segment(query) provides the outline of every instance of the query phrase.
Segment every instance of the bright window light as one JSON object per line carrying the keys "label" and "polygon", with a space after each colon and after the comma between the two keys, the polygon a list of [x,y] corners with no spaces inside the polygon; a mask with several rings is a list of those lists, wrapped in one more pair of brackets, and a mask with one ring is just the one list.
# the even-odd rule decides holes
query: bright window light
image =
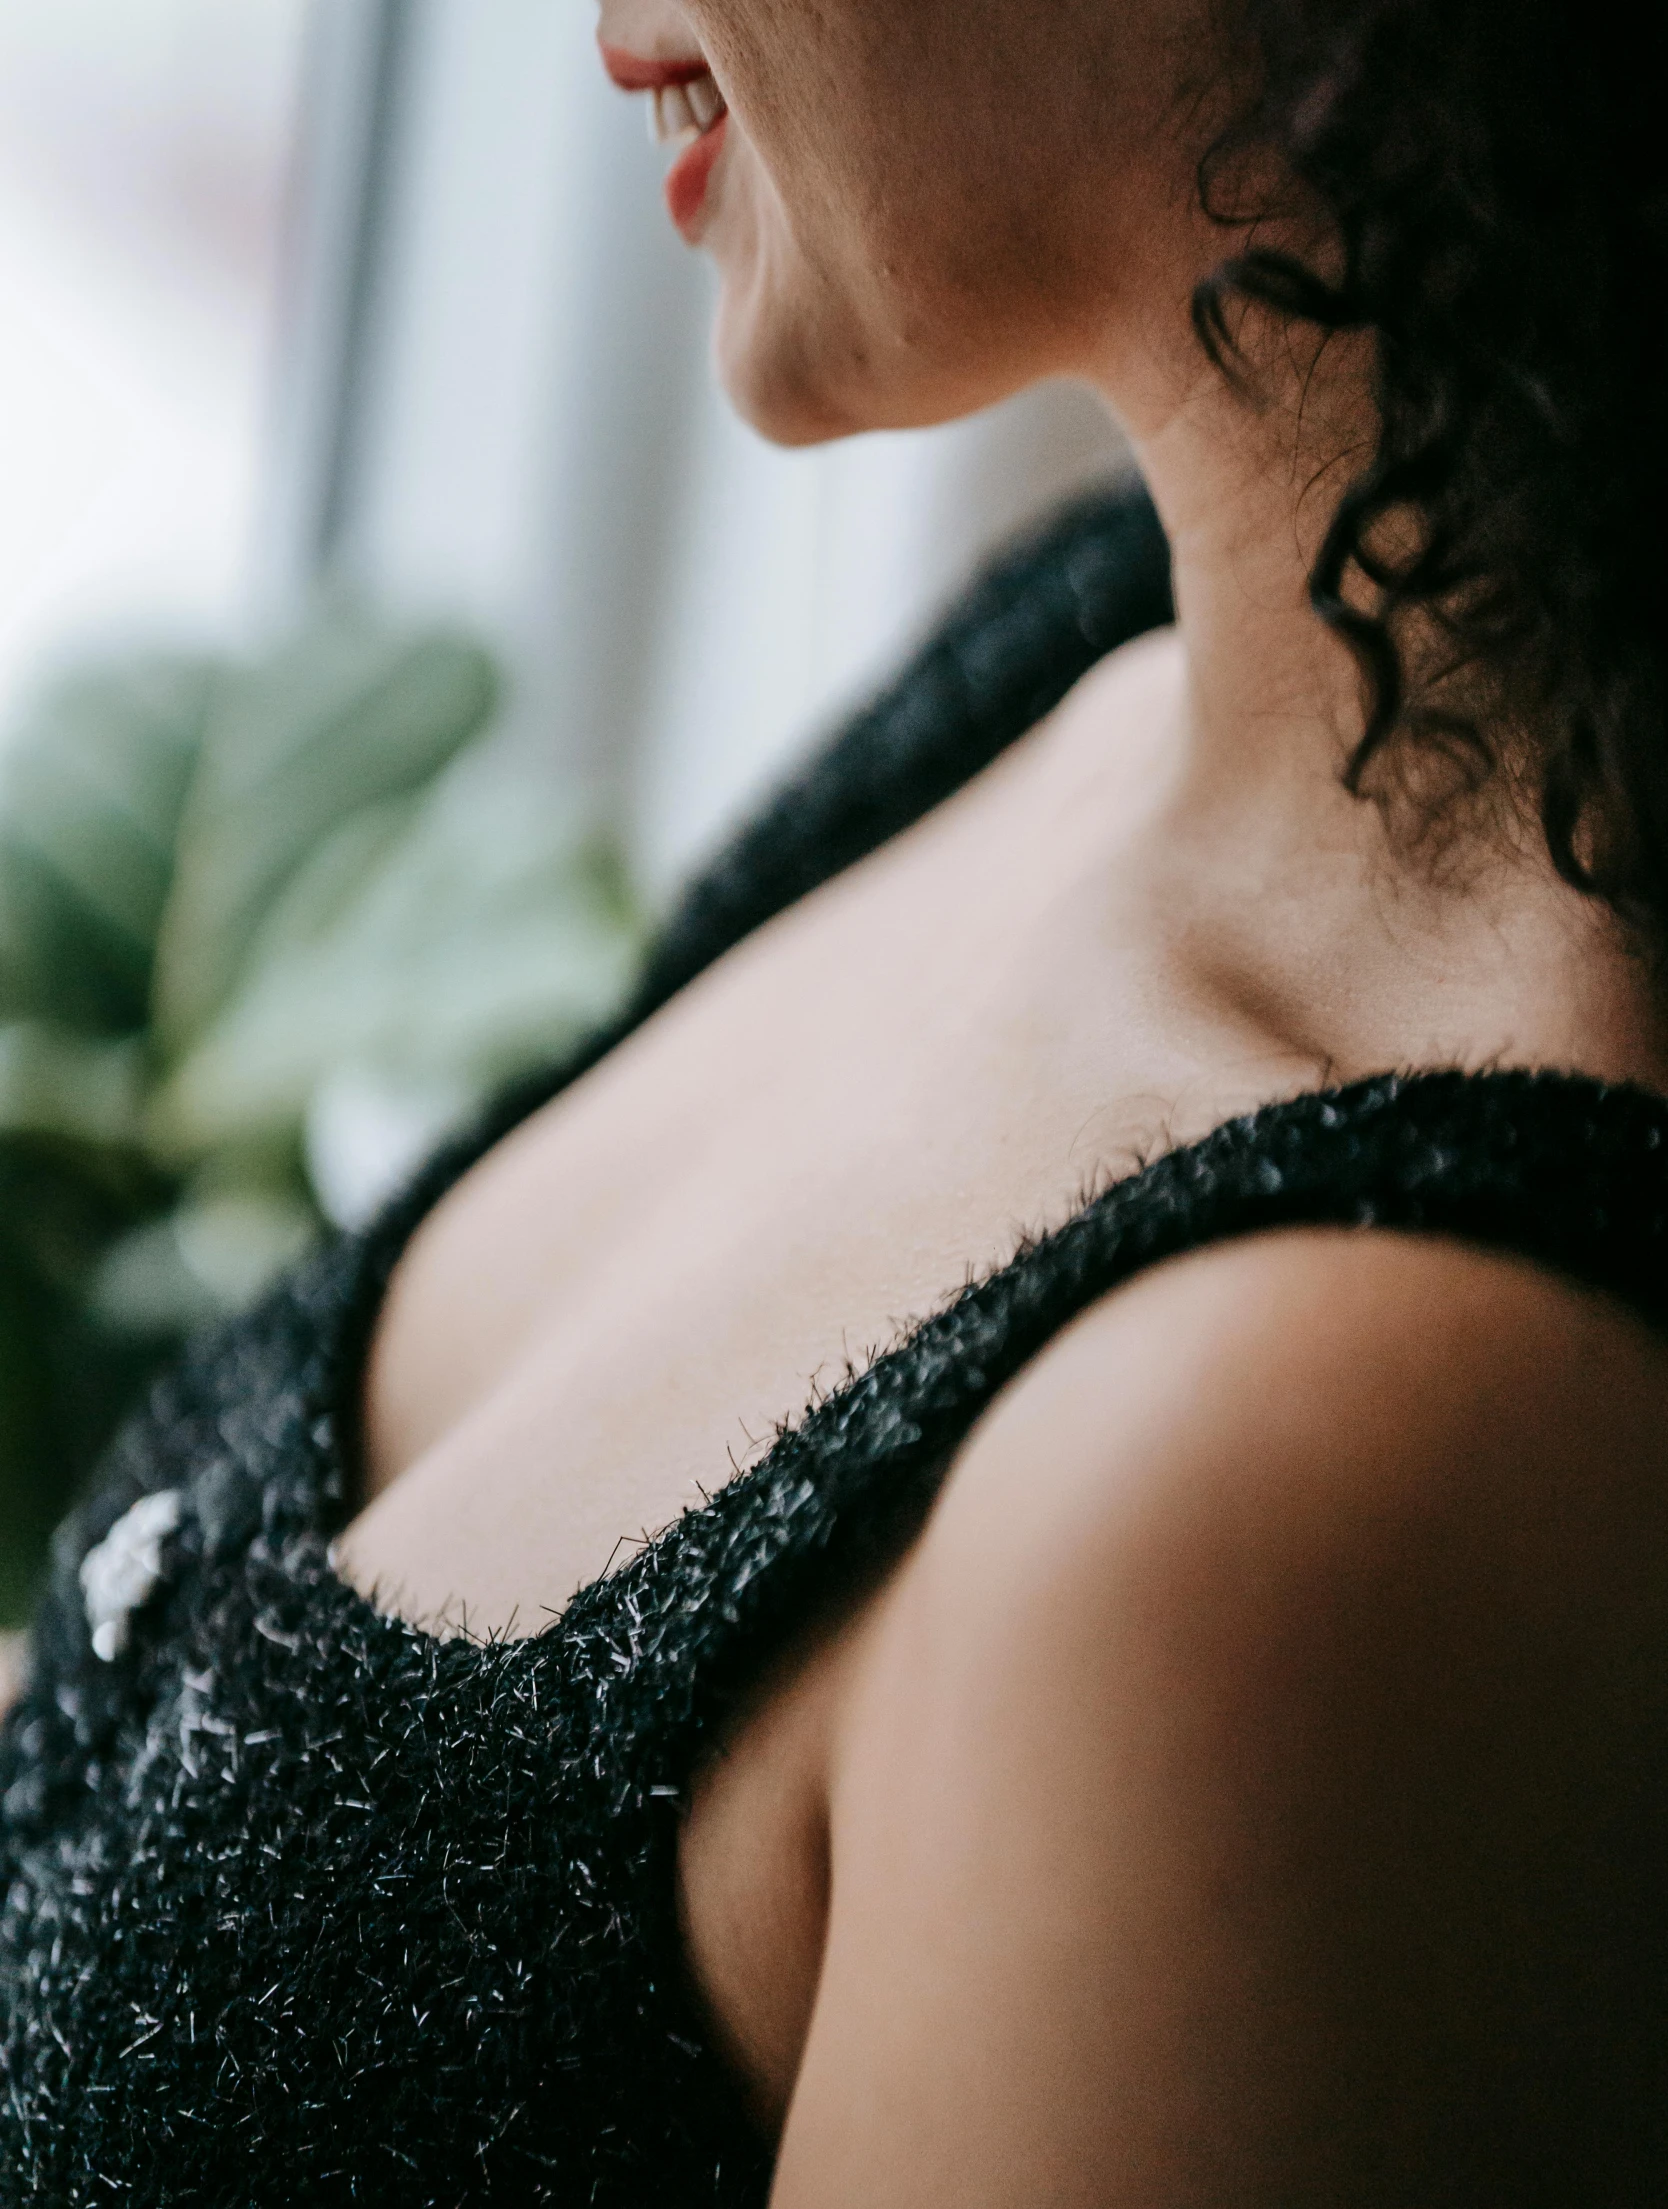
{"label": "bright window light", "polygon": [[9,0],[0,13],[0,714],[46,658],[117,637],[217,636],[244,611],[268,404],[267,371],[278,298],[282,217],[297,109],[304,0]]}

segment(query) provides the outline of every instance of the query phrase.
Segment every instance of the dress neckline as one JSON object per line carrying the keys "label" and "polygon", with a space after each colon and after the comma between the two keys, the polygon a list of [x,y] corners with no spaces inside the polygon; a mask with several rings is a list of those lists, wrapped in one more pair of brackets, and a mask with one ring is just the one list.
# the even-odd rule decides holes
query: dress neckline
{"label": "dress neckline", "polygon": [[[1389,1072],[1276,1101],[1231,1118],[1192,1142],[1161,1152],[969,1285],[781,1430],[768,1452],[571,1597],[538,1633],[482,1642],[389,1615],[329,1567],[330,1580],[348,1606],[425,1644],[538,1650],[593,1627],[612,1605],[631,1611],[644,1589],[697,1573],[734,1591],[735,1626],[752,1610],[745,1591],[777,1577],[781,1556],[803,1539],[824,1573],[834,1547],[853,1550],[836,1588],[872,1569],[904,1525],[927,1511],[952,1454],[995,1395],[1074,1317],[1148,1266],[1209,1244],[1288,1227],[1327,1225],[1444,1234],[1510,1250],[1587,1285],[1611,1291],[1668,1331],[1668,1098],[1640,1086],[1558,1071]],[[351,1517],[366,1356],[388,1282],[406,1246],[444,1191],[505,1132],[502,1114],[443,1159],[378,1223],[331,1253],[335,1326],[311,1425],[317,1446],[310,1533],[332,1541]],[[893,1477],[867,1499],[875,1521],[868,1531],[836,1528],[849,1499],[821,1492],[811,1468],[855,1458],[887,1460]],[[1593,1201],[1595,1186],[1628,1169],[1640,1180],[1632,1206]]]}

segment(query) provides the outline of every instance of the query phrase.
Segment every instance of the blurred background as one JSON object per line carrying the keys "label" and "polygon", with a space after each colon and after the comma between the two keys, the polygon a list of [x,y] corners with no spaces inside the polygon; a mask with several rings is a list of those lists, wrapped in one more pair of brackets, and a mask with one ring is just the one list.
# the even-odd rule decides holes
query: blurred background
{"label": "blurred background", "polygon": [[1125,459],[1093,400],[1048,388],[965,424],[792,456],[769,450],[728,416],[707,372],[708,274],[671,233],[640,112],[602,80],[587,0],[5,0],[0,9],[0,1529],[0,1623],[25,1613],[49,1531],[115,1417],[194,1325],[239,1306],[329,1225],[355,1226],[494,1084],[559,1052],[623,993],[654,917],[763,788],[865,696],[996,543]]}

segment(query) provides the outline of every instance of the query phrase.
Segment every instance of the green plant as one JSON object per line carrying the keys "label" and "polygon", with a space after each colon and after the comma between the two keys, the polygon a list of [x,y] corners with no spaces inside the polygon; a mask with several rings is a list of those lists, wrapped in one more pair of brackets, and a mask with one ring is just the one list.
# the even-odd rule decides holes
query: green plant
{"label": "green plant", "polygon": [[195,1325],[246,1303],[333,1220],[353,1225],[493,1086],[557,1053],[608,1013],[631,979],[640,931],[616,852],[490,741],[498,683],[481,649],[452,634],[402,635],[338,606],[258,663],[153,661],[81,675],[54,688],[0,751],[0,1624],[25,1613],[49,1532],[116,1418]]}

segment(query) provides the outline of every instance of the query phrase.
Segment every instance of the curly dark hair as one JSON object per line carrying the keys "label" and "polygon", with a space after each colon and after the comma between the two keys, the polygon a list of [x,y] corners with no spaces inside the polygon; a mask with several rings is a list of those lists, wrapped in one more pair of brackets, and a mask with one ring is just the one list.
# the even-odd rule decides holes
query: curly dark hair
{"label": "curly dark hair", "polygon": [[[1256,102],[1208,156],[1200,179],[1207,207],[1221,224],[1246,228],[1245,248],[1198,291],[1194,323],[1219,363],[1233,365],[1236,317],[1250,305],[1328,331],[1372,334],[1381,425],[1375,453],[1344,493],[1310,578],[1314,607],[1354,653],[1365,679],[1367,724],[1347,773],[1358,792],[1394,741],[1462,764],[1473,783],[1505,769],[1532,795],[1558,872],[1614,909],[1660,953],[1668,946],[1668,718],[1664,676],[1668,502],[1668,180],[1662,108],[1668,88],[1668,10],[1623,16],[1605,0],[1578,10],[1571,0],[1239,0],[1260,70]],[[1262,243],[1232,184],[1245,157],[1272,154],[1320,211],[1333,238],[1325,269]]]}

